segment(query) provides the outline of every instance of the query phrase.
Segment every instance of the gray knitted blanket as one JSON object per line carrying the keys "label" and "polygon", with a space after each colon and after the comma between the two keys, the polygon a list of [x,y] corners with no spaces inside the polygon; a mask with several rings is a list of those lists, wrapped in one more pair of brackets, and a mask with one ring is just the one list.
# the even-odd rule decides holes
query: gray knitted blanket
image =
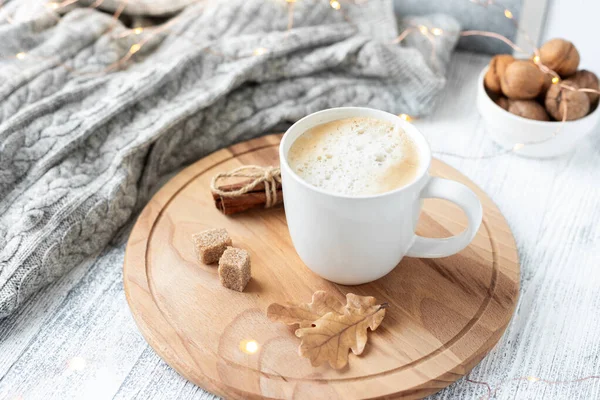
{"label": "gray knitted blanket", "polygon": [[[398,32],[390,0],[343,1],[340,12],[331,8],[327,0],[306,0],[295,3],[293,30],[286,33],[288,4],[284,1],[238,0],[200,2],[185,7],[172,25],[134,35],[108,12],[84,7],[92,1],[77,3],[59,16],[41,0],[8,2],[0,12],[0,318],[7,316],[35,292],[104,248],[120,229],[132,221],[163,177],[221,147],[280,129],[307,114],[325,108],[350,105],[374,107],[396,113],[421,115],[431,111],[435,96],[444,85],[444,70],[457,35],[436,37],[432,55],[431,43],[425,37],[409,37],[402,46],[391,44]],[[454,32],[460,28],[452,18],[440,15],[405,19],[405,24],[423,24]]]}

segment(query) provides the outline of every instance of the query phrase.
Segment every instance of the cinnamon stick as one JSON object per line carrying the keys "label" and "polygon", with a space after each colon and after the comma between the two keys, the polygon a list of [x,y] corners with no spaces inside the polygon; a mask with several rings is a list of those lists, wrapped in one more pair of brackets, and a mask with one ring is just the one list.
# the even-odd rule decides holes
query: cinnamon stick
{"label": "cinnamon stick", "polygon": [[[264,183],[260,183],[250,191],[236,197],[227,197],[214,193],[212,193],[216,208],[226,215],[230,215],[252,209],[259,208],[264,208],[266,203],[266,196]],[[246,180],[241,182],[219,186],[218,188],[223,191],[235,191],[247,185],[253,180]],[[275,186],[277,188],[275,205],[279,205],[283,203],[283,197],[281,185],[278,181]]]}

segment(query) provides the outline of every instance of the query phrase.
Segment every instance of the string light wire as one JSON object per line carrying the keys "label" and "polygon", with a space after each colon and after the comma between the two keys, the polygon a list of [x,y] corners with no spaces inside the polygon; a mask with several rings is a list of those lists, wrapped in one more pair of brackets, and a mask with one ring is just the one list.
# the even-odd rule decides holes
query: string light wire
{"label": "string light wire", "polygon": [[0,0],[0,10],[1,14],[4,18],[9,24],[14,24],[14,19],[9,15],[4,6],[4,0]]}
{"label": "string light wire", "polygon": [[497,384],[495,388],[487,382],[483,381],[479,381],[471,379],[470,374],[464,378],[467,382],[480,385],[485,386],[487,392],[486,396],[482,396],[479,400],[489,400],[495,397],[498,391],[506,384],[513,382],[524,381],[531,383],[541,383],[549,385],[554,385],[578,383],[596,379],[600,380],[600,375],[592,375],[571,380],[550,380],[533,376],[523,376],[506,380],[504,380]]}
{"label": "string light wire", "polygon": [[[415,33],[423,35],[431,44],[431,56],[432,66],[437,69],[435,53],[436,37],[453,34],[458,34],[463,37],[478,36],[493,38],[504,42],[515,51],[524,54],[529,54],[506,37],[497,33],[478,30],[470,30],[459,32],[446,32],[438,27],[428,27],[424,25],[409,26],[396,37],[393,43],[399,44],[410,35]],[[144,36],[141,40],[131,45],[128,50],[120,59],[106,67],[101,71],[90,74],[95,75],[107,73],[121,69],[155,36],[171,27],[179,20],[180,16],[176,16],[160,27],[127,29],[115,38],[120,39],[131,35]],[[469,0],[474,4],[488,8],[493,6],[501,10],[505,17],[513,22],[518,30],[532,43],[533,53],[532,61],[539,67],[541,71],[552,76],[552,83],[561,85],[561,89],[600,94],[598,90],[583,88],[577,88],[564,84],[557,73],[546,66],[542,63],[538,48],[534,46],[529,36],[519,27],[512,11],[493,0]],[[566,119],[568,105],[566,101],[562,120],[553,135],[540,141],[521,143],[515,144],[512,149],[498,153],[496,156],[518,151],[526,146],[544,143],[554,138],[561,129]],[[284,38],[286,39],[293,28],[294,18],[294,5],[298,0],[280,0],[287,3],[287,17],[288,21]],[[119,18],[126,8],[129,0],[121,0],[112,17],[113,23],[109,30],[115,28]],[[74,4],[80,0],[64,0],[60,2],[47,2],[47,8],[55,11]],[[328,2],[333,11],[341,12],[345,19],[349,20],[343,9],[341,0],[323,0]],[[258,47],[251,52],[251,56],[261,56],[268,53],[268,48]],[[64,67],[71,72],[84,75],[78,71],[55,58],[56,65]],[[0,0],[0,10],[8,22],[14,22],[4,9],[4,0]],[[29,58],[30,54],[26,52],[19,52],[13,58],[19,60]],[[222,56],[224,55],[205,46],[204,51],[211,54]],[[89,8],[98,8],[105,0],[96,0]],[[452,153],[443,153],[447,155],[460,156]],[[192,38],[185,38],[197,44]],[[43,57],[31,57],[39,59]],[[353,1],[358,4],[358,0]],[[484,156],[488,158],[493,156]]]}
{"label": "string light wire", "polygon": [[[435,57],[435,38],[443,35],[478,36],[493,38],[504,42],[514,50],[524,54],[529,54],[508,38],[494,32],[471,30],[459,32],[447,32],[437,27],[428,27],[424,25],[407,27],[394,39],[392,43],[398,44],[405,40],[409,35],[417,33],[426,37],[432,45],[432,57]],[[131,45],[125,55],[99,72],[90,74],[99,74],[108,73],[121,68],[154,37],[170,28],[178,22],[181,16],[176,16],[163,25],[158,27],[139,28],[127,29],[115,38],[120,39],[133,35],[142,36],[141,40]],[[505,17],[513,22],[517,28],[532,45],[534,55],[532,59],[542,72],[552,75],[552,84],[560,84],[562,90],[569,90],[600,94],[598,90],[583,88],[575,88],[562,82],[559,75],[541,62],[539,50],[528,35],[518,25],[513,12],[492,0],[469,0],[474,4],[485,7],[495,6],[501,9]],[[600,378],[597,374],[569,381],[552,381],[531,376],[521,377],[501,382],[494,388],[487,382],[473,380],[468,375],[465,381],[485,386],[487,390],[487,399],[491,399],[504,384],[515,381],[539,382],[551,385],[574,383]],[[555,137],[566,120],[568,103],[566,102],[561,124],[550,138],[541,141],[526,143],[517,143],[511,149],[507,149],[496,154],[470,157],[446,152],[434,152],[442,155],[455,156],[468,159],[487,159],[516,152],[529,145],[542,143]],[[302,0],[284,0],[287,4],[288,9],[287,19],[286,38],[293,28],[294,18],[294,3]],[[47,8],[55,12],[67,6],[75,4],[79,0],[64,0],[60,2],[47,2]],[[204,51],[214,55],[225,57],[222,53],[215,51],[204,44],[195,42],[194,38],[173,32],[175,36],[184,38],[195,44],[204,47]],[[112,16],[113,24],[109,29],[113,29],[127,5],[128,0],[122,0]],[[23,51],[15,54],[12,58],[18,60],[25,60],[29,58],[41,60],[49,58],[35,56]],[[4,7],[4,0],[0,0],[0,15],[10,24],[15,24],[14,20]],[[340,0],[326,0],[335,12],[340,11],[348,21]],[[62,66],[70,72],[83,74],[58,59],[53,59],[58,66]],[[253,56],[260,56],[267,53],[268,49],[260,47],[251,52]],[[88,8],[98,8],[105,0],[97,0]],[[413,118],[407,114],[399,114],[401,118],[410,122]],[[357,5],[368,0],[353,0]]]}
{"label": "string light wire", "polygon": [[293,27],[294,19],[294,7],[296,0],[287,0],[288,6],[288,21],[285,36],[287,38]]}
{"label": "string light wire", "polygon": [[[494,6],[501,7],[506,18],[512,20],[517,28],[531,44],[533,49],[532,61],[536,64],[543,73],[552,75],[552,84],[559,84],[561,89],[591,93],[600,94],[599,90],[584,88],[577,88],[564,84],[557,73],[542,63],[539,50],[533,43],[530,37],[519,28],[514,19],[514,14],[510,11],[492,0],[488,0],[484,2],[475,0],[470,1],[476,4],[486,6]],[[541,140],[520,143],[516,143],[513,147],[494,154],[482,156],[466,156],[454,153],[444,152],[437,152],[437,154],[457,157],[467,159],[481,159],[492,158],[520,151],[526,146],[537,145],[542,144],[554,139],[562,129],[567,119],[568,111],[568,102],[565,101],[562,119],[553,134],[546,138]],[[451,34],[457,34],[463,37],[474,36],[479,36],[493,38],[502,41],[515,51],[524,54],[529,54],[508,38],[500,34],[493,32],[477,30],[466,30],[468,31],[454,32]],[[435,54],[435,42],[429,33],[440,28],[429,28],[420,24],[415,30],[415,27],[410,27],[404,30],[394,41],[394,43],[401,43],[410,33],[420,33],[429,39],[432,45],[432,58]],[[440,30],[440,35],[444,33]]]}

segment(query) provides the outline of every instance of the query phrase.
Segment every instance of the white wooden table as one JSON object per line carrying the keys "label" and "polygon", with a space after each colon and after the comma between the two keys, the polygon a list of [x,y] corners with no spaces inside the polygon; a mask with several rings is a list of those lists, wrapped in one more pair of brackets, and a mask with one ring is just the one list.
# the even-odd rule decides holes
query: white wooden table
{"label": "white wooden table", "polygon": [[[470,380],[486,382],[488,386],[462,379],[432,398],[439,399],[487,399],[488,394],[497,399],[600,399],[600,131],[579,147],[575,153],[560,159],[546,160],[526,159],[510,154],[488,159],[467,159],[435,152],[442,151],[471,157],[500,151],[488,138],[475,107],[476,77],[489,57],[459,53],[454,56],[448,76],[448,85],[433,117],[415,122],[430,141],[435,155],[459,169],[486,191],[505,215],[517,241],[522,267],[522,290],[517,312],[501,342],[469,375]],[[37,295],[14,315],[0,322],[0,399],[208,399],[214,396],[187,382],[163,362],[145,342],[133,322],[123,293],[121,248],[126,238],[125,231],[111,248],[106,249],[100,261],[80,266],[58,282]]]}

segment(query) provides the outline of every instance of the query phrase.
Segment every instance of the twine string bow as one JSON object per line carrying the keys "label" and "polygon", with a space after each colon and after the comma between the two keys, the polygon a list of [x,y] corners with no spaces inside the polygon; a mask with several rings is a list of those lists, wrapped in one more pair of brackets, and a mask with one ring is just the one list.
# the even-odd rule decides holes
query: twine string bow
{"label": "twine string bow", "polygon": [[[211,182],[211,190],[219,196],[233,198],[241,196],[252,190],[261,183],[264,183],[266,198],[265,208],[269,208],[275,205],[277,201],[277,183],[281,183],[281,177],[280,168],[271,166],[264,167],[253,165],[245,165],[230,171],[217,174],[213,178]],[[249,183],[236,190],[226,191],[221,189],[217,186],[217,182],[221,179],[231,177],[240,177],[252,179]]]}

